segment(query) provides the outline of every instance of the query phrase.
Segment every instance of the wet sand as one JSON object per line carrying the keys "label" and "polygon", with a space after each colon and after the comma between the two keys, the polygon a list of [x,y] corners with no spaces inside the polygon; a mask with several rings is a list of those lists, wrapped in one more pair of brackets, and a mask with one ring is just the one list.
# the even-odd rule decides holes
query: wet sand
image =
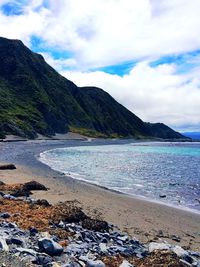
{"label": "wet sand", "polygon": [[[58,147],[75,146],[89,144],[84,141],[66,141],[34,141],[24,142],[0,143],[0,162],[16,163],[17,169],[13,170],[0,171],[0,180],[9,183],[28,182],[26,181],[35,180],[42,183],[50,189],[46,192],[40,191],[33,194],[33,197],[46,199],[52,203],[56,203],[60,201],[64,201],[75,200],[79,201],[86,213],[94,217],[99,217],[117,226],[122,230],[144,242],[156,239],[166,240],[170,243],[177,244],[195,250],[199,250],[200,246],[200,214],[190,212],[145,200],[136,197],[132,197],[102,188],[80,181],[78,181],[52,170],[47,166],[37,160],[37,156],[41,152],[50,149]],[[179,242],[172,240],[173,236],[179,236],[182,240]],[[96,141],[95,144],[101,144],[105,141]]]}

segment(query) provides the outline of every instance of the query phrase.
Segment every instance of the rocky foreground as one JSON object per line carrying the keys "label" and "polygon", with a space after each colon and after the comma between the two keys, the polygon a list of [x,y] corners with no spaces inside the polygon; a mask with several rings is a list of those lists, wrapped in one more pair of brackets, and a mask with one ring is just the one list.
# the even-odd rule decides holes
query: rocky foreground
{"label": "rocky foreground", "polygon": [[116,227],[99,218],[91,218],[84,213],[77,201],[60,203],[56,205],[52,206],[45,200],[35,200],[30,197],[32,190],[48,190],[45,186],[36,182],[32,181],[24,184],[16,184],[10,185],[0,182],[0,251],[0,266],[20,266],[69,267],[98,267],[111,266],[116,267],[147,266],[196,266],[200,267],[200,253],[185,250],[179,246],[174,246],[160,240],[144,244],[122,232],[118,231]]}

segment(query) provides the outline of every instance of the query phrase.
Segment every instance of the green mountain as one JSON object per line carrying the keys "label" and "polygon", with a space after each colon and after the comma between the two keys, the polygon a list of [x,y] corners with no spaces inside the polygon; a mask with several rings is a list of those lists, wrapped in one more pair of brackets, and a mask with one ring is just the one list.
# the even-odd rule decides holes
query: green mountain
{"label": "green mountain", "polygon": [[42,56],[31,51],[20,40],[12,40],[0,38],[0,135],[13,134],[34,139],[38,133],[51,136],[57,133],[64,133],[70,130],[76,132],[93,136],[112,137],[154,137],[172,139],[184,138],[183,136],[163,124],[152,124],[144,122],[116,101],[107,93],[101,89],[93,87],[78,87],[72,82],[63,77],[47,64]]}

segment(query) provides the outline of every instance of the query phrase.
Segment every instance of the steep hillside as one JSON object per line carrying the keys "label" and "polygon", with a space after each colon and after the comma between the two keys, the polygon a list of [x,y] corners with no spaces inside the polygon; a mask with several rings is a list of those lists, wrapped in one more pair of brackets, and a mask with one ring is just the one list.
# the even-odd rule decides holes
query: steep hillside
{"label": "steep hillside", "polygon": [[110,95],[101,89],[92,87],[79,88],[75,84],[63,77],[45,62],[42,56],[31,51],[19,40],[11,40],[0,37],[0,133],[2,136],[6,134],[13,134],[31,138],[35,138],[38,133],[45,135],[53,135],[56,133],[64,133],[69,130],[95,136],[120,137],[148,137],[171,138],[183,138],[183,136],[162,124],[149,124],[145,123],[132,113],[113,99]]}

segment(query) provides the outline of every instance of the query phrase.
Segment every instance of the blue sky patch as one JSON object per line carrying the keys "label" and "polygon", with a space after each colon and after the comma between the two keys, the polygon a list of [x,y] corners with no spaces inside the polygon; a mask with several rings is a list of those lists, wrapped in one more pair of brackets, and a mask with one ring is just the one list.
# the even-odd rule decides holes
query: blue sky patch
{"label": "blue sky patch", "polygon": [[1,11],[2,11],[4,15],[9,16],[18,16],[23,14],[23,8],[28,2],[28,0],[20,0],[16,1],[11,1],[1,6]]}
{"label": "blue sky patch", "polygon": [[117,65],[106,66],[101,68],[91,70],[93,71],[97,70],[105,72],[111,74],[115,74],[120,76],[124,76],[124,75],[129,73],[131,70],[137,63],[138,62],[134,61],[132,62],[128,62]]}
{"label": "blue sky patch", "polygon": [[157,60],[150,63],[151,68],[152,67],[156,67],[163,64],[175,64],[177,67],[177,73],[184,73],[190,70],[195,67],[198,63],[195,63],[195,58],[200,57],[200,50],[198,50],[191,52],[177,55],[173,55],[162,57]]}
{"label": "blue sky patch", "polygon": [[31,39],[31,50],[32,50],[37,53],[41,53],[42,52],[50,54],[54,59],[65,59],[73,57],[73,53],[69,51],[63,51],[63,50],[58,48],[52,47],[47,46],[44,40],[43,41],[40,37],[34,36],[32,36]]}

